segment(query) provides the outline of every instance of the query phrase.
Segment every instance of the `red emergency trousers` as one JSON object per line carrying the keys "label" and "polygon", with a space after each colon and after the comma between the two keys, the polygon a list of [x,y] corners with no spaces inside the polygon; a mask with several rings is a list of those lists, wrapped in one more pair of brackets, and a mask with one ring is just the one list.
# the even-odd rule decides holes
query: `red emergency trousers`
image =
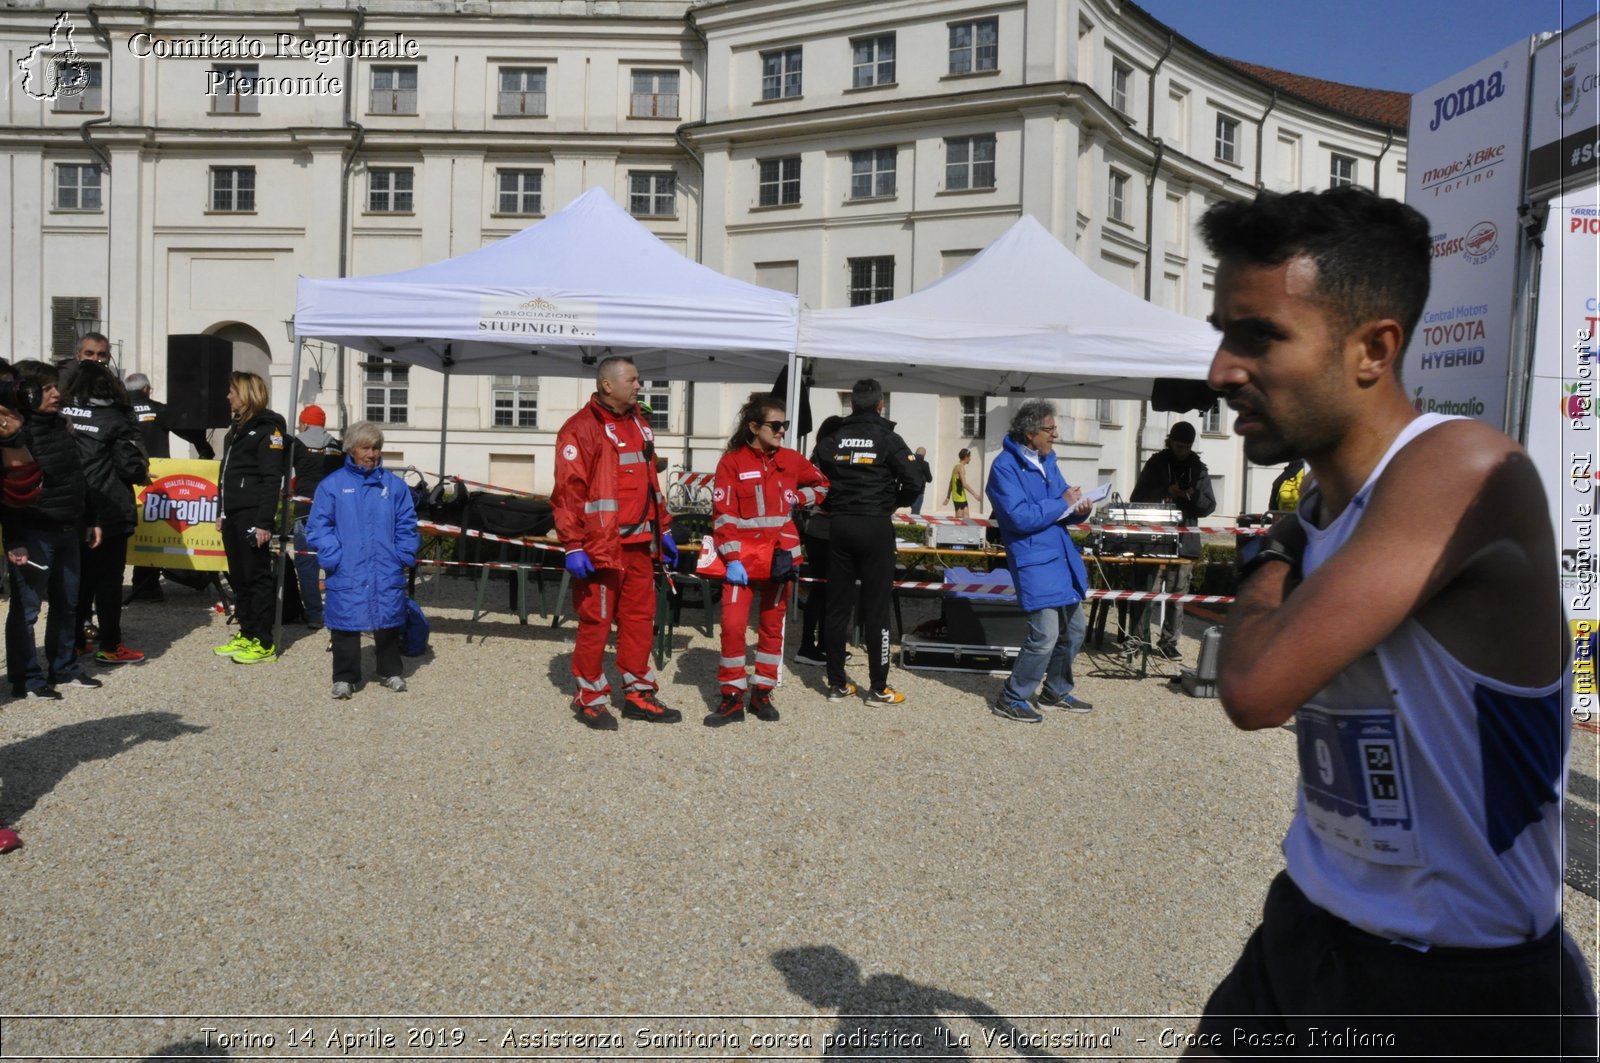
{"label": "red emergency trousers", "polygon": [[604,649],[614,622],[617,629],[616,663],[627,691],[655,691],[658,687],[650,658],[656,606],[654,560],[650,543],[623,544],[619,568],[601,568],[589,579],[572,581],[572,593],[579,620],[572,665],[580,705],[607,704],[611,690],[603,670]]}
{"label": "red emergency trousers", "polygon": [[[776,684],[782,657],[783,622],[791,592],[790,584],[770,581],[774,553],[788,553],[798,569],[799,537],[791,518],[794,506],[813,504],[827,494],[827,480],[800,453],[784,447],[768,455],[753,445],[725,453],[718,466],[713,485],[713,541],[724,562],[741,561],[751,579],[747,588],[725,583],[722,596],[721,639],[718,680],[723,693],[746,690],[748,683],[771,689]],[[746,679],[747,630],[751,606],[759,599],[758,629],[754,677]]]}
{"label": "red emergency trousers", "polygon": [[584,549],[597,569],[590,579],[572,581],[573,603],[580,617],[571,667],[580,705],[605,705],[611,692],[603,667],[605,646],[613,626],[617,629],[616,663],[627,691],[656,691],[657,682],[650,658],[656,604],[654,566],[657,539],[668,521],[655,476],[651,430],[635,412],[617,416],[594,399],[563,426],[557,437],[556,489],[551,498],[559,534],[567,550]]}

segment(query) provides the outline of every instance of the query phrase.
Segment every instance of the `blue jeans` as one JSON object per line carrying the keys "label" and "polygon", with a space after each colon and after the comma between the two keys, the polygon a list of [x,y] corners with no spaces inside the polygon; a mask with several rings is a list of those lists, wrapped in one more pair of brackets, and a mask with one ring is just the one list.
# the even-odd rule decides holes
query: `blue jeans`
{"label": "blue jeans", "polygon": [[324,608],[320,584],[321,571],[316,554],[308,553],[309,549],[306,537],[307,518],[301,517],[294,521],[294,566],[297,574],[307,625],[322,626]]}
{"label": "blue jeans", "polygon": [[1087,623],[1085,610],[1076,605],[1043,608],[1028,614],[1028,634],[1001,695],[1008,700],[1031,700],[1043,680],[1046,693],[1059,698],[1068,698],[1074,687],[1072,663],[1085,638]]}
{"label": "blue jeans", "polygon": [[[28,554],[29,564],[9,564],[12,600],[6,623],[7,676],[14,690],[33,690],[76,677],[80,672],[75,647],[77,624],[76,608],[79,586],[81,529],[74,527],[56,530],[25,528],[19,537]],[[45,631],[45,653],[49,667],[48,675],[41,665],[34,632],[42,602],[49,605]]]}
{"label": "blue jeans", "polygon": [[925,497],[925,493],[919,493],[912,501],[910,505],[910,512],[915,515],[920,515]]}

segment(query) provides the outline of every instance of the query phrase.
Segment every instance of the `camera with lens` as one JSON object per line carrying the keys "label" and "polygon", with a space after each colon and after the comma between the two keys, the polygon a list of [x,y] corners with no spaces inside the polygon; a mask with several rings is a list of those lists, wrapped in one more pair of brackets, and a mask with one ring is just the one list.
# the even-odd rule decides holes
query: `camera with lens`
{"label": "camera with lens", "polygon": [[42,388],[36,383],[14,380],[0,380],[0,405],[20,415],[37,412],[42,401]]}

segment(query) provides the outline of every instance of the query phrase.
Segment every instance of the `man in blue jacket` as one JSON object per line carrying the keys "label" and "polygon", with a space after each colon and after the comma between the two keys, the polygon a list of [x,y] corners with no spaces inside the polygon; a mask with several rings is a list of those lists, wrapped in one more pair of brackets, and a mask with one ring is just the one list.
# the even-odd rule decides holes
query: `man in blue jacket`
{"label": "man in blue jacket", "polygon": [[1053,403],[1040,399],[1024,402],[1015,412],[1001,453],[993,463],[985,490],[1007,551],[1007,562],[1030,630],[1012,671],[992,711],[1005,719],[1037,723],[1043,719],[1031,700],[1043,679],[1038,705],[1087,713],[1093,706],[1072,696],[1072,661],[1083,641],[1086,626],[1081,608],[1087,592],[1087,572],[1065,525],[1082,520],[1091,507],[1076,488],[1068,488],[1058,468],[1054,447],[1057,430]]}

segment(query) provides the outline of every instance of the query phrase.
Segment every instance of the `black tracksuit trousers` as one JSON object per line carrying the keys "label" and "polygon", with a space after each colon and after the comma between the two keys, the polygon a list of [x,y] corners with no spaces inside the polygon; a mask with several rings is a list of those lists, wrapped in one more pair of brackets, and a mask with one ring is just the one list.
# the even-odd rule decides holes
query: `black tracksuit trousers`
{"label": "black tracksuit trousers", "polygon": [[833,514],[831,518],[826,622],[824,635],[829,687],[838,688],[847,682],[844,665],[852,612],[859,593],[862,624],[865,635],[871,689],[878,692],[887,686],[890,656],[890,607],[896,558],[893,525],[888,516]]}

